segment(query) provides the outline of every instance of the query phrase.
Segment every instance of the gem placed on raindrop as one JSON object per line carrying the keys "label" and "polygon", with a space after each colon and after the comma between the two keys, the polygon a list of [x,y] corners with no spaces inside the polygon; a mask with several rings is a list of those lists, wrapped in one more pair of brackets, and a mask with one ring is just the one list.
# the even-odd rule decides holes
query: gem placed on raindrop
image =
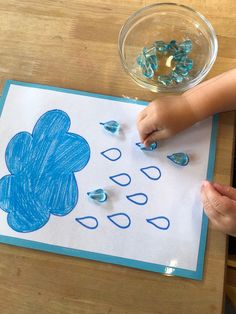
{"label": "gem placed on raindrop", "polygon": [[103,125],[104,129],[111,133],[118,133],[120,129],[120,125],[117,121],[111,120],[113,121],[109,121],[104,123],[100,123],[100,125]]}
{"label": "gem placed on raindrop", "polygon": [[179,44],[180,49],[186,53],[187,55],[192,49],[192,41],[190,40],[187,40],[183,41],[183,42]]}
{"label": "gem placed on raindrop", "polygon": [[186,166],[189,162],[189,157],[186,153],[178,152],[180,153],[175,153],[171,155],[167,155],[167,158],[171,160],[173,162],[177,164],[182,166]]}
{"label": "gem placed on raindrop", "polygon": [[156,41],[155,40],[154,45],[157,51],[162,53],[167,51],[168,49],[168,44],[167,44],[163,41]]}
{"label": "gem placed on raindrop", "polygon": [[172,71],[171,76],[174,82],[175,81],[177,83],[181,83],[183,80],[184,79],[183,76],[182,76],[174,71]]}
{"label": "gem placed on raindrop", "polygon": [[89,192],[87,192],[88,197],[91,199],[100,203],[105,202],[107,199],[107,195],[106,191],[105,191],[102,189],[96,189],[96,190]]}
{"label": "gem placed on raindrop", "polygon": [[139,147],[140,147],[141,150],[146,151],[152,151],[156,149],[157,147],[157,142],[155,142],[151,143],[149,147],[148,148],[142,143],[140,142],[135,144]]}
{"label": "gem placed on raindrop", "polygon": [[162,85],[167,86],[171,85],[172,81],[172,78],[170,76],[166,75],[159,75],[157,79],[158,79],[158,83],[159,81]]}

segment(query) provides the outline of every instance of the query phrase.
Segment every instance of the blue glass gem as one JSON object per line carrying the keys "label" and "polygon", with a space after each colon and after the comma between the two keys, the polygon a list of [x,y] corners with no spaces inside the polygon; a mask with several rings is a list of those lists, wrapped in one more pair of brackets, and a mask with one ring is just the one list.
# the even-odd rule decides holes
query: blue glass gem
{"label": "blue glass gem", "polygon": [[174,82],[175,81],[177,84],[182,82],[184,78],[184,77],[174,71],[172,71],[171,76]]}
{"label": "blue glass gem", "polygon": [[148,61],[154,71],[158,69],[158,60],[156,55],[151,55],[153,56],[148,57]]}
{"label": "blue glass gem", "polygon": [[157,79],[158,79],[158,83],[159,82],[165,86],[167,86],[171,85],[172,81],[172,78],[170,76],[166,75],[159,75]]}
{"label": "blue glass gem", "polygon": [[98,202],[101,203],[105,202],[107,199],[107,194],[105,190],[101,189],[96,189],[96,190],[89,192],[87,192],[88,197],[93,200]]}
{"label": "blue glass gem", "polygon": [[179,44],[180,49],[187,54],[192,50],[192,41],[190,40],[187,40],[183,41],[183,42]]}
{"label": "blue glass gem", "polygon": [[147,64],[142,68],[142,72],[145,77],[149,78],[153,78],[154,74],[154,71],[150,63],[149,62],[147,66]]}
{"label": "blue glass gem", "polygon": [[120,124],[116,121],[112,120],[104,123],[100,123],[100,125],[103,125],[104,129],[111,133],[118,133],[120,129]]}
{"label": "blue glass gem", "polygon": [[157,47],[153,46],[149,48],[144,47],[143,50],[143,55],[147,58],[149,58],[151,56],[156,56],[156,48]]}
{"label": "blue glass gem", "polygon": [[141,54],[136,58],[137,63],[142,69],[143,74],[148,78],[152,78],[154,74],[153,70],[157,70],[158,66],[158,61],[156,53],[156,48],[153,46],[149,48],[144,47]]}
{"label": "blue glass gem", "polygon": [[173,58],[173,60],[177,61],[181,61],[185,59],[186,57],[186,53],[181,51],[176,51],[178,52],[174,53]]}
{"label": "blue glass gem", "polygon": [[141,53],[140,56],[139,54],[136,60],[138,65],[142,67],[144,67],[146,64],[146,60],[145,56]]}
{"label": "blue glass gem", "polygon": [[145,147],[145,146],[144,144],[140,142],[141,143],[136,143],[137,146],[140,147],[141,150],[146,151],[152,151],[156,149],[157,147],[157,142],[154,142],[150,144],[149,148]]}
{"label": "blue glass gem", "polygon": [[168,49],[168,44],[167,44],[163,41],[155,41],[154,44],[155,47],[158,52],[162,53],[167,51]]}
{"label": "blue glass gem", "polygon": [[150,67],[154,70],[156,70],[158,67],[157,61],[158,61],[156,53],[156,48],[153,46],[149,48],[143,48],[143,55],[145,56],[146,62],[146,67],[152,66]]}
{"label": "blue glass gem", "polygon": [[179,49],[178,45],[176,41],[177,40],[171,40],[168,45],[168,49],[171,54],[172,54],[176,53]]}
{"label": "blue glass gem", "polygon": [[175,153],[171,155],[167,155],[167,158],[171,160],[173,162],[181,166],[186,166],[189,162],[189,157],[186,153],[178,152],[180,153]]}
{"label": "blue glass gem", "polygon": [[186,69],[188,68],[180,64],[177,64],[176,67],[175,72],[181,75],[182,76],[186,77],[189,73],[188,69]]}
{"label": "blue glass gem", "polygon": [[193,60],[189,58],[186,58],[180,61],[182,62],[178,63],[183,66],[189,71],[193,68]]}

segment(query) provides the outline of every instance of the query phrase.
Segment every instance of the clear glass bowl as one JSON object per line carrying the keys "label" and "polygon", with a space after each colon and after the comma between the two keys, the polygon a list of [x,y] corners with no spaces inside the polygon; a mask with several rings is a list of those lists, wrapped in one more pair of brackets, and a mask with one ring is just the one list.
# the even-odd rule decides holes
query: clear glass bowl
{"label": "clear glass bowl", "polygon": [[[201,14],[186,6],[173,3],[158,3],[140,9],[130,16],[121,29],[119,34],[118,47],[123,67],[137,84],[154,92],[167,93],[180,93],[198,84],[207,74],[213,65],[217,55],[218,44],[215,32],[209,21]],[[193,67],[188,76],[182,83],[165,86],[158,82],[156,75],[151,79],[145,77],[142,73],[142,69],[137,63],[136,59],[144,47],[150,47],[156,41],[161,40],[167,43],[174,39],[179,43],[189,39],[192,41],[192,50],[188,55],[193,61]],[[170,71],[172,66],[169,62]]]}

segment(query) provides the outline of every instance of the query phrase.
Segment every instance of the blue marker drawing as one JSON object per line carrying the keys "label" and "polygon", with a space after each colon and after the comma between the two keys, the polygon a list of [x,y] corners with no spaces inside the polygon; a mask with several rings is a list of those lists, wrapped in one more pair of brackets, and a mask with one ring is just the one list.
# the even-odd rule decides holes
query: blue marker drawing
{"label": "blue marker drawing", "polygon": [[146,204],[148,200],[148,196],[146,194],[142,193],[137,193],[130,195],[126,196],[127,199],[132,202],[136,204],[137,205],[144,205]]}
{"label": "blue marker drawing", "polygon": [[131,177],[126,173],[122,173],[112,176],[109,177],[112,181],[121,186],[126,186],[130,184],[131,182]]}
{"label": "blue marker drawing", "polygon": [[74,219],[83,226],[87,228],[93,230],[91,229],[96,229],[98,226],[98,222],[97,218],[96,218],[92,216],[84,216],[86,217],[76,218]]}
{"label": "blue marker drawing", "polygon": [[32,232],[44,226],[48,221],[51,214],[58,216],[63,216],[71,212],[77,203],[78,199],[78,188],[74,173],[82,170],[87,164],[90,158],[90,149],[89,145],[85,139],[79,135],[68,132],[70,125],[70,117],[63,111],[55,109],[47,112],[40,117],[35,126],[32,133],[24,132],[17,133],[9,142],[5,153],[5,161],[10,174],[1,178],[0,183],[0,208],[8,213],[7,220],[10,227],[16,231],[21,232]]}
{"label": "blue marker drawing", "polygon": [[107,218],[114,224],[118,227],[124,229],[128,228],[131,224],[131,220],[129,216],[127,214],[123,213],[115,213],[117,214],[108,215]]}
{"label": "blue marker drawing", "polygon": [[[102,155],[106,158],[111,161],[118,161],[116,160],[120,159],[121,155],[122,155],[120,150],[117,148],[110,148],[100,153]],[[106,153],[110,152],[109,153],[109,154]]]}
{"label": "blue marker drawing", "polygon": [[150,167],[141,168],[140,171],[144,173],[148,178],[152,180],[156,180],[160,179],[161,175],[161,172],[159,168],[155,166],[148,166]]}
{"label": "blue marker drawing", "polygon": [[[148,223],[149,223],[153,225],[157,228],[163,230],[167,230],[170,226],[170,222],[168,218],[164,216],[158,216],[150,219],[146,219]],[[161,223],[165,225],[161,225],[158,223]]]}

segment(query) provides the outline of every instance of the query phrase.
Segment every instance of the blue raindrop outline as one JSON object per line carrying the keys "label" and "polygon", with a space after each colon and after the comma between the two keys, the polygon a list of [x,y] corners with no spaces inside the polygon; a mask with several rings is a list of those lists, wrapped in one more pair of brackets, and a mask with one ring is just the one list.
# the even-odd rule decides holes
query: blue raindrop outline
{"label": "blue raindrop outline", "polygon": [[[165,230],[169,229],[170,225],[170,221],[167,217],[163,216],[157,216],[157,217],[146,219],[147,222],[151,224],[157,228],[161,230]],[[157,219],[162,219],[166,220],[168,224],[167,227],[161,227],[157,225],[152,221],[155,220],[159,220]]]}
{"label": "blue raindrop outline", "polygon": [[[139,192],[141,193],[137,193],[129,195],[126,196],[127,199],[137,205],[139,205],[144,206],[148,201],[148,197],[145,193]],[[144,203],[141,203],[134,200],[131,198],[136,196],[138,195],[142,195],[145,196],[146,199]]]}
{"label": "blue raindrop outline", "polygon": [[[101,155],[111,161],[116,161],[120,159],[122,155],[121,150],[117,148],[113,147],[111,148],[110,148],[104,151],[100,152]],[[113,151],[111,150],[115,150],[119,152],[120,156],[115,159],[113,159],[104,154],[109,151]]]}
{"label": "blue raindrop outline", "polygon": [[[146,175],[150,180],[155,180],[155,181],[160,179],[161,177],[161,171],[158,167],[154,166],[150,166],[142,168],[139,170]],[[156,178],[152,177],[145,172],[144,170],[148,169],[150,168],[154,168],[158,170],[159,172],[159,176]]]}
{"label": "blue raindrop outline", "polygon": [[[96,217],[90,216],[86,216],[79,218],[75,218],[75,221],[82,225],[84,227],[90,230],[93,230],[97,228],[98,226],[98,221]],[[85,224],[80,220],[89,219],[87,218],[95,220],[96,224],[96,225],[92,227]]]}
{"label": "blue raindrop outline", "polygon": [[[130,227],[131,223],[131,220],[129,216],[125,213],[119,212],[121,213],[111,214],[113,215],[108,215],[107,218],[114,224],[118,227],[122,229],[126,229]],[[128,218],[129,223],[128,224],[127,226],[122,226],[115,222],[111,217],[121,216],[119,215],[126,216],[124,217]]]}
{"label": "blue raindrop outline", "polygon": [[[115,183],[123,187],[124,186],[128,186],[131,182],[131,178],[129,174],[125,173],[121,173],[113,176],[109,176],[109,179],[113,181]],[[129,178],[129,182],[125,184],[121,184],[121,183],[113,179],[113,178],[118,177],[120,176],[127,176]]]}

